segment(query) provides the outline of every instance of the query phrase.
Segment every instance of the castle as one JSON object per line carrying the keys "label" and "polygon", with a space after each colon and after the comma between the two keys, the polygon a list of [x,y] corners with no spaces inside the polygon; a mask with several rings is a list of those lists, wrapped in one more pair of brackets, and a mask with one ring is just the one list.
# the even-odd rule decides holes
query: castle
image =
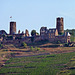
{"label": "castle", "polygon": [[[10,22],[10,33],[8,34],[3,30],[0,31],[0,40],[1,42],[6,44],[7,43],[15,43],[15,44],[24,42],[29,43],[35,42],[43,40],[44,42],[44,40],[48,40],[50,42],[58,42],[58,41],[62,43],[65,43],[70,42],[70,34],[68,32],[64,32],[64,24],[62,16],[61,19],[59,16],[56,20],[56,28],[48,29],[46,28],[48,27],[41,27],[40,30],[40,35],[30,36],[29,37],[29,33],[27,29],[26,28],[25,33],[23,31],[21,34],[20,29],[17,34],[16,32],[16,22]],[[32,38],[34,38],[33,42],[32,39]]]}

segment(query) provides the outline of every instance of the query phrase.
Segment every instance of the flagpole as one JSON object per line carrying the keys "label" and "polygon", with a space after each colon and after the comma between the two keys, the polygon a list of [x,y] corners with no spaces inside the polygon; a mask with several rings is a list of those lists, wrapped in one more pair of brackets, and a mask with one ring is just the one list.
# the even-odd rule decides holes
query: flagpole
{"label": "flagpole", "polygon": [[12,20],[12,16],[10,16],[11,22]]}

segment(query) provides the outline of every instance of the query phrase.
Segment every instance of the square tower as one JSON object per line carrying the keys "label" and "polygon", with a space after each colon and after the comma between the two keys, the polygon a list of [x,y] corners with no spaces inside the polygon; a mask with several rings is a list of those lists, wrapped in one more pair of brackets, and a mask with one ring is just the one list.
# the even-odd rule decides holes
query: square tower
{"label": "square tower", "polygon": [[16,22],[10,22],[10,32],[11,36],[12,34],[16,34]]}
{"label": "square tower", "polygon": [[58,34],[60,34],[64,33],[64,29],[63,18],[61,17],[62,18],[58,17],[56,23],[57,21],[56,26],[57,31],[58,29]]}

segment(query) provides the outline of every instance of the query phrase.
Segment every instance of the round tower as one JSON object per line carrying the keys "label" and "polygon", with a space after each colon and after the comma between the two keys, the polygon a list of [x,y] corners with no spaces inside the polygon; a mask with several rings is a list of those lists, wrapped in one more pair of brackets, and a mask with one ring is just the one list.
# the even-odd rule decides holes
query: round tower
{"label": "round tower", "polygon": [[58,29],[58,34],[60,34],[64,33],[64,29],[63,18],[61,17],[62,18],[58,17],[56,23],[57,21],[56,26],[57,31]]}
{"label": "round tower", "polygon": [[11,36],[12,34],[16,34],[16,22],[10,22],[10,32]]}

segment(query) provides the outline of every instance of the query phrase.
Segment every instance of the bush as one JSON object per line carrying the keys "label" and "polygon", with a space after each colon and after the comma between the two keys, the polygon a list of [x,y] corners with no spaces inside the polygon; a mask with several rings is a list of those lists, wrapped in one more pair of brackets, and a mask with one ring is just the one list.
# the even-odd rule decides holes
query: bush
{"label": "bush", "polygon": [[31,37],[31,41],[33,42],[34,41],[34,37]]}
{"label": "bush", "polygon": [[37,48],[37,51],[41,50],[39,49],[41,48]]}
{"label": "bush", "polygon": [[13,38],[12,34],[11,36],[8,36],[6,37],[10,40],[14,39]]}
{"label": "bush", "polygon": [[22,39],[22,36],[18,37],[14,38],[16,39]]}
{"label": "bush", "polygon": [[0,48],[4,47],[3,46],[3,44],[0,44]]}
{"label": "bush", "polygon": [[34,49],[31,45],[31,51],[39,51],[40,49],[41,48],[35,47]]}
{"label": "bush", "polygon": [[57,44],[61,44],[61,42],[59,41],[57,41]]}
{"label": "bush", "polygon": [[70,44],[66,43],[65,42],[64,47],[68,47],[69,45]]}
{"label": "bush", "polygon": [[35,47],[35,50],[38,51],[41,49],[39,47]]}
{"label": "bush", "polygon": [[30,49],[32,50],[30,51],[34,51],[34,49],[32,45]]}
{"label": "bush", "polygon": [[27,47],[27,45],[24,41],[21,45],[22,46],[25,48]]}

